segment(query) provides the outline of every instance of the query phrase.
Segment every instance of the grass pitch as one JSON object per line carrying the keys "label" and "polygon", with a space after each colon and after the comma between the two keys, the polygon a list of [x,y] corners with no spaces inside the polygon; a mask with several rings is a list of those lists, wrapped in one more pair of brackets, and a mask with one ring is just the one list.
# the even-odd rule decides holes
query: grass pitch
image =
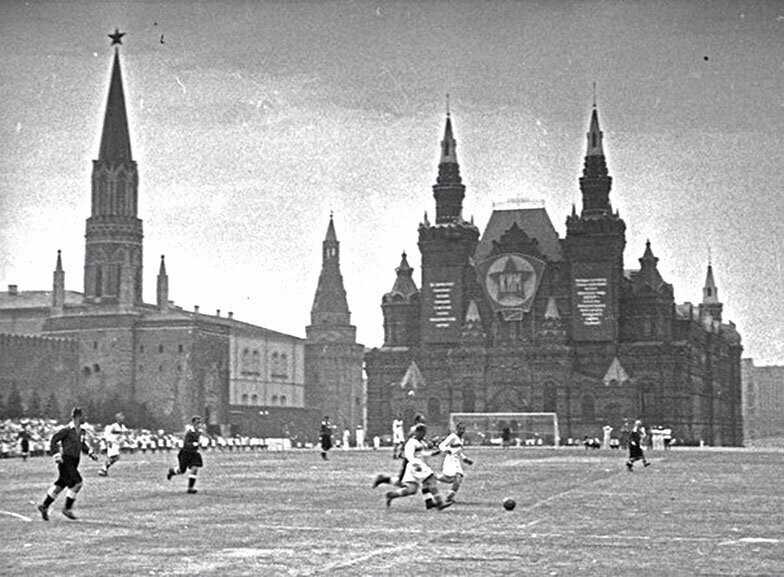
{"label": "grass pitch", "polygon": [[[370,488],[375,472],[397,473],[400,461],[390,460],[391,451],[333,451],[325,463],[314,450],[279,453],[205,453],[196,495],[187,495],[185,475],[166,482],[166,469],[175,463],[175,453],[125,455],[104,479],[97,475],[99,464],[83,459],[81,469],[86,483],[76,503],[77,522],[61,516],[63,496],[50,508],[51,521],[44,523],[35,508],[56,475],[51,458],[0,460],[0,575],[31,577],[49,575],[109,576],[360,575],[784,575],[784,488],[781,450],[678,450],[650,454],[654,466],[627,473],[622,452],[573,449],[468,449],[474,459],[454,507],[441,511],[425,511],[421,495],[395,500],[389,510],[384,506],[384,487]],[[501,505],[506,496],[517,500],[516,510],[506,512]]]}

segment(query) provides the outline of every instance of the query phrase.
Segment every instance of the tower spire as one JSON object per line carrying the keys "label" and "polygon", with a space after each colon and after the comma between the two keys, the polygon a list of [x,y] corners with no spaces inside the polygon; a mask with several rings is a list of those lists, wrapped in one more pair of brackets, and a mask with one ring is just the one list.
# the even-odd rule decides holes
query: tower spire
{"label": "tower spire", "polygon": [[465,187],[462,183],[456,152],[456,142],[453,133],[450,111],[447,112],[443,141],[441,141],[441,150],[437,182],[433,187],[434,195],[436,202],[436,224],[461,221],[462,217],[462,203],[465,192]]}
{"label": "tower spire", "polygon": [[712,264],[709,258],[705,282],[703,288],[703,298],[700,309],[708,313],[713,320],[721,321],[722,317],[723,305],[718,297],[718,290],[714,278]]}
{"label": "tower spire", "polygon": [[55,270],[53,274],[52,310],[52,315],[60,315],[63,313],[65,301],[64,278],[65,274],[62,265],[61,252],[58,248]]}
{"label": "tower spire", "polygon": [[137,217],[138,207],[138,169],[132,157],[119,53],[123,34],[117,29],[110,35],[114,49],[112,66],[98,158],[93,161],[91,216],[87,219],[85,240],[84,297],[86,301],[113,303],[128,307],[142,302],[143,238],[142,223]]}
{"label": "tower spire", "polygon": [[608,174],[603,147],[603,133],[600,128],[595,99],[595,87],[594,90],[594,102],[591,114],[589,129],[586,135],[587,139],[587,145],[584,163],[583,174],[579,181],[583,197],[583,203],[582,216],[588,218],[595,218],[612,215],[612,207],[609,199],[609,195],[612,183],[612,179]]}
{"label": "tower spire", "polygon": [[331,214],[325,238],[322,244],[322,267],[311,311],[311,325],[323,325],[327,324],[348,326],[350,322],[350,314],[339,264],[339,244],[335,230],[333,215]]}
{"label": "tower spire", "polygon": [[113,39],[112,46],[117,45],[114,54],[109,92],[107,100],[103,129],[99,154],[99,160],[104,160],[122,162],[132,161],[131,149],[122,78],[119,56],[120,39],[124,34],[117,31],[113,34],[108,35]]}
{"label": "tower spire", "polygon": [[165,264],[165,255],[161,255],[159,270],[157,280],[157,305],[159,309],[165,309],[168,305],[169,301],[168,296],[168,277]]}

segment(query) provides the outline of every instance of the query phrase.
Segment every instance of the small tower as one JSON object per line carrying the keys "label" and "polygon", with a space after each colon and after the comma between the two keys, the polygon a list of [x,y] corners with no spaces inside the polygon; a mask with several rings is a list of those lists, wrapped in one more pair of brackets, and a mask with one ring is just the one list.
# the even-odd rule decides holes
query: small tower
{"label": "small tower", "polygon": [[384,318],[384,346],[409,346],[417,344],[419,340],[418,322],[419,316],[419,292],[412,277],[414,269],[408,264],[406,252],[402,252],[401,264],[396,268],[396,278],[391,291],[385,294],[382,299],[382,310]]}
{"label": "small tower", "polygon": [[65,299],[64,279],[65,275],[62,264],[61,255],[61,250],[57,251],[56,267],[53,276],[52,308],[51,312],[52,316],[57,316],[62,315],[64,311]]}
{"label": "small tower", "polygon": [[165,255],[161,255],[160,265],[157,280],[157,307],[162,310],[168,307],[168,277],[165,265]]}
{"label": "small tower", "polygon": [[115,303],[125,308],[142,303],[142,221],[137,218],[138,206],[138,173],[136,164],[132,157],[119,55],[122,33],[118,31],[110,35],[115,50],[98,159],[93,161],[91,215],[87,220],[84,275],[84,297],[87,302]]}
{"label": "small tower", "polygon": [[718,290],[715,283],[711,262],[709,261],[707,269],[706,279],[703,288],[703,299],[700,306],[701,312],[709,314],[713,320],[722,321],[723,304],[719,301],[718,294]]}

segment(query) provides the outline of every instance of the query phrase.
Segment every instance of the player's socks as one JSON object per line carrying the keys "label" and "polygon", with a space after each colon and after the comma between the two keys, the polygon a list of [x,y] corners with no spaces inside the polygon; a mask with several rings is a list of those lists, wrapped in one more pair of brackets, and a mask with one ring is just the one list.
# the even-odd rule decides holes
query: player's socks
{"label": "player's socks", "polygon": [[54,502],[54,498],[47,494],[42,504],[43,509],[48,509],[50,505]]}
{"label": "player's socks", "polygon": [[383,484],[391,484],[392,481],[390,476],[383,474],[378,474],[375,478],[373,484],[373,488],[376,488],[378,485]]}
{"label": "player's socks", "polygon": [[73,497],[67,496],[65,502],[64,506],[64,510],[68,510],[69,511],[72,509],[75,502],[75,498]]}
{"label": "player's socks", "polygon": [[430,509],[438,506],[437,500],[434,497],[429,487],[423,487],[422,492],[425,502],[426,509]]}
{"label": "player's socks", "polygon": [[189,478],[188,483],[188,487],[187,492],[190,493],[196,493],[195,485],[197,477],[194,475],[190,475]]}
{"label": "player's socks", "polygon": [[39,511],[43,520],[46,521],[50,520],[49,519],[48,512],[48,507],[47,507],[42,504],[37,507]]}

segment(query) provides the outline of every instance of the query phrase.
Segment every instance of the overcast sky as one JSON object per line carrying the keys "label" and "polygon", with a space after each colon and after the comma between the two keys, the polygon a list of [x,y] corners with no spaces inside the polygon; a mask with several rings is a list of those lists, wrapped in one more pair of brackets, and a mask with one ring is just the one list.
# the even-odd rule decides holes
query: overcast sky
{"label": "overcast sky", "polygon": [[445,93],[450,93],[458,157],[467,189],[463,212],[483,229],[495,203],[514,197],[541,199],[561,236],[573,202],[580,202],[579,186],[594,83],[612,183],[611,200],[627,223],[626,268],[636,268],[649,238],[663,278],[674,285],[676,302],[699,302],[710,249],[725,318],[738,324],[745,350],[759,364],[784,364],[784,221],[784,2],[709,1],[703,2],[273,2],[0,2],[0,281],[23,290],[50,289],[57,248],[63,250],[67,289],[82,291],[85,221],[90,211],[91,161],[97,157],[112,56],[108,35],[116,26],[126,33],[121,55],[133,153],[139,167],[139,217],[144,220],[145,299],[153,303],[159,256],[165,253],[172,300],[187,309],[234,311],[236,318],[304,337],[321,263],[321,245],[332,209],[341,249],[341,266],[358,339],[367,346],[382,345],[381,296],[392,287],[401,252],[406,250],[420,285],[417,227],[425,211],[435,214],[432,193],[444,123]]}

